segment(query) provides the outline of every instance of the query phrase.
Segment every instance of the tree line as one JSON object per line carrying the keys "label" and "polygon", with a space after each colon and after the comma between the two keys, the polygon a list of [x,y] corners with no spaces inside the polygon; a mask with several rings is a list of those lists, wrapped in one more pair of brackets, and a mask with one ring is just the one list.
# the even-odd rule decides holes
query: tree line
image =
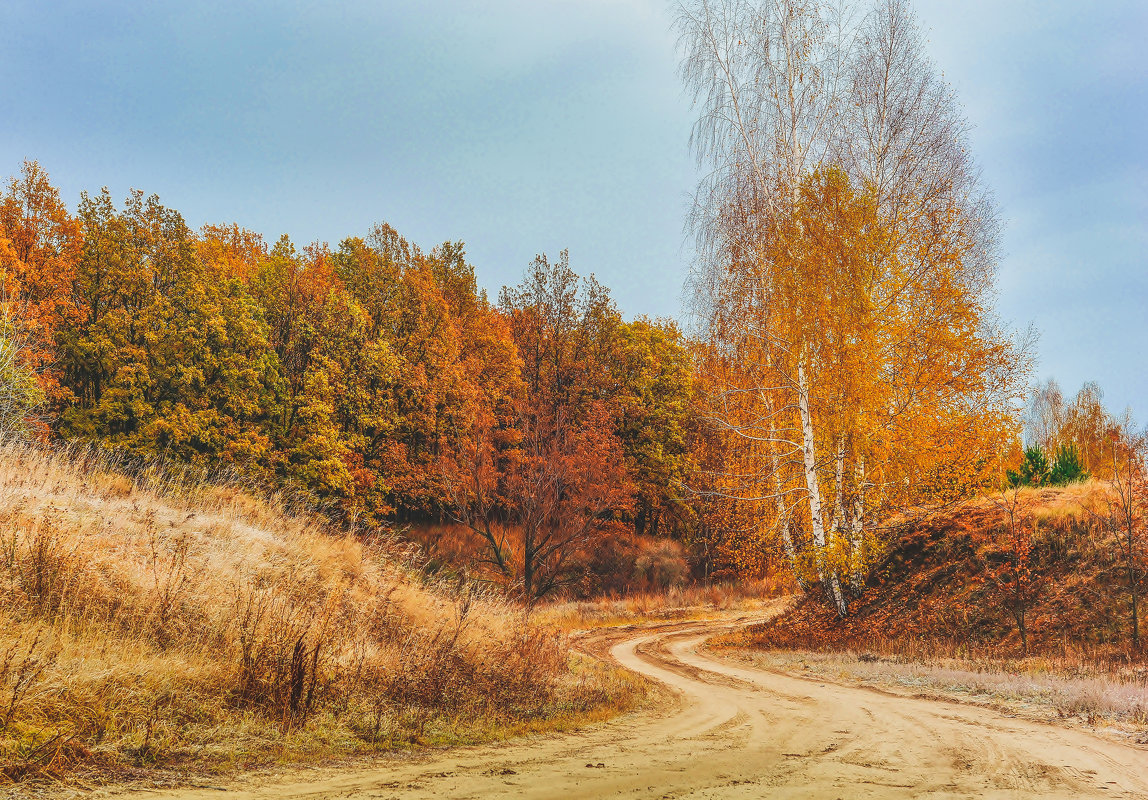
{"label": "tree line", "polygon": [[770,202],[722,212],[721,244],[700,267],[698,285],[713,292],[692,338],[670,320],[623,319],[606,286],[574,272],[567,254],[537,257],[519,282],[490,301],[458,241],[423,252],[385,224],[338,244],[297,247],[285,236],[272,244],[232,223],[190,230],[178,212],[137,191],[118,206],[106,191],[83,195],[73,215],[39,164],[27,161],[0,194],[0,413],[10,433],[93,442],[144,460],[159,458],[232,474],[309,499],[357,531],[447,520],[469,532],[476,569],[532,601],[551,594],[625,588],[627,574],[654,538],[679,542],[668,573],[715,580],[746,579],[781,570],[843,605],[886,545],[888,517],[907,505],[944,503],[1008,486],[1059,484],[1085,478],[1127,479],[1135,437],[1129,420],[1110,417],[1094,384],[1068,402],[1054,382],[1038,385],[1023,412],[1011,405],[1024,358],[984,320],[982,265],[964,275],[960,214],[931,215],[926,232],[891,230],[874,193],[837,166],[822,167]]}
{"label": "tree line", "polygon": [[6,311],[0,358],[7,414],[35,435],[97,442],[141,459],[160,457],[212,470],[227,469],[262,484],[309,496],[354,527],[454,518],[474,531],[485,545],[484,560],[528,597],[538,597],[585,578],[587,551],[604,537],[682,536],[696,514],[683,495],[697,426],[695,375],[687,341],[671,320],[623,319],[606,286],[575,273],[565,252],[555,261],[539,255],[518,286],[504,288],[496,302],[486,297],[459,241],[422,251],[384,223],[338,244],[298,247],[284,236],[269,246],[260,236],[230,223],[191,230],[178,212],[135,190],[118,206],[106,190],[84,195],[71,214],[39,164],[27,161],[0,196],[0,262]]}
{"label": "tree line", "polygon": [[536,257],[520,282],[490,301],[458,241],[424,252],[386,225],[338,244],[297,247],[285,236],[272,244],[232,223],[190,230],[178,212],[137,191],[118,207],[106,190],[82,197],[73,215],[38,163],[26,162],[0,195],[0,269],[4,302],[0,333],[0,416],[36,437],[91,441],[142,459],[158,458],[219,470],[311,499],[355,529],[449,520],[470,532],[476,568],[533,600],[561,590],[594,591],[625,587],[624,574],[653,537],[680,542],[676,575],[688,568],[700,579],[746,579],[782,569],[842,602],[882,551],[886,517],[908,504],[947,502],[1008,485],[1061,483],[1090,475],[1112,478],[1112,443],[1129,441],[1130,423],[1109,418],[1093,385],[1067,403],[1054,383],[1039,385],[1022,415],[1003,400],[1016,390],[1018,354],[978,316],[985,285],[962,273],[961,232],[938,222],[923,233],[889,231],[875,196],[838,167],[821,168],[773,203],[786,212],[775,219],[755,205],[720,219],[732,226],[699,275],[716,294],[692,338],[670,320],[624,319],[603,284],[575,273],[566,254]]}

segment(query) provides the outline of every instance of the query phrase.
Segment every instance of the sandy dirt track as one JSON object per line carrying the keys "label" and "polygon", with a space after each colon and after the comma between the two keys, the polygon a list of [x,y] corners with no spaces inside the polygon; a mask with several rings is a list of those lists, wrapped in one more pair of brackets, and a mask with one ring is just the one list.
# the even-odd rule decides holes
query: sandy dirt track
{"label": "sandy dirt track", "polygon": [[1148,750],[1115,743],[1082,732],[1009,718],[981,708],[891,695],[731,665],[698,651],[699,644],[723,627],[717,623],[696,623],[620,633],[605,647],[620,664],[669,686],[675,698],[657,708],[576,733],[436,753],[411,761],[395,761],[344,772],[316,771],[293,782],[223,791],[212,789],[152,793],[148,796],[189,800],[228,798],[367,798],[387,799],[520,797],[525,798],[889,798],[1148,797]]}

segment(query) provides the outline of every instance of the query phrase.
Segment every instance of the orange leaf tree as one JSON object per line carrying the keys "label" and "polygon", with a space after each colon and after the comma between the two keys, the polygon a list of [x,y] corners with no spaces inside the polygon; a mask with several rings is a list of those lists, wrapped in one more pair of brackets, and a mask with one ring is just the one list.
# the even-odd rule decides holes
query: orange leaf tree
{"label": "orange leaf tree", "polygon": [[[1011,404],[1027,365],[1024,353],[994,326],[990,307],[996,220],[966,149],[965,128],[951,94],[923,54],[921,38],[907,2],[892,0],[865,14],[838,16],[840,5],[825,2],[692,0],[681,4],[679,21],[685,48],[683,74],[701,110],[693,138],[699,159],[711,166],[699,188],[693,220],[702,246],[694,283],[697,309],[720,368],[711,374],[712,422],[733,440],[739,496],[762,507],[758,519],[781,542],[801,577],[822,585],[842,615],[847,611],[845,583],[858,587],[881,539],[880,521],[888,510],[923,497],[930,488],[967,491],[986,482],[1005,447],[997,438],[1015,428]],[[975,430],[960,458],[940,464],[949,436]]]}

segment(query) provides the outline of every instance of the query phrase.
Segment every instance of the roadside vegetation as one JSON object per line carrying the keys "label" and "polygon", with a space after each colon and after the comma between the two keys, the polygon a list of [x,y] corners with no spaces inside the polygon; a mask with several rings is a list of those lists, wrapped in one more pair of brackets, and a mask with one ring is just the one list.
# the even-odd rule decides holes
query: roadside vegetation
{"label": "roadside vegetation", "polygon": [[597,661],[571,653],[564,635],[525,617],[519,604],[464,583],[428,579],[408,546],[330,529],[322,519],[228,485],[180,477],[153,464],[125,472],[100,451],[79,447],[53,451],[10,442],[0,448],[0,774],[4,782],[53,778],[96,783],[111,779],[179,780],[179,775],[425,745],[479,741],[531,730],[552,730],[613,714],[634,704],[641,689],[632,679]]}
{"label": "roadside vegetation", "polygon": [[608,596],[592,599],[557,601],[538,607],[537,614],[539,619],[562,630],[585,631],[608,627],[660,622],[702,620],[739,615],[750,616],[772,606],[777,599],[791,595],[797,589],[791,578],[782,573],[766,579],[726,584],[694,584],[658,592],[633,592],[618,596]]}
{"label": "roadside vegetation", "polygon": [[1144,543],[1141,507],[1133,505],[1134,522],[1128,529],[1123,495],[1118,480],[1090,480],[1062,487],[1017,487],[940,510],[919,509],[916,515],[891,521],[900,531],[886,556],[872,570],[862,591],[851,599],[851,615],[842,621],[826,598],[806,594],[793,608],[767,622],[711,640],[715,650],[764,667],[904,692],[993,706],[1011,714],[1101,727],[1141,743],[1148,743],[1148,671],[1141,640]]}
{"label": "roadside vegetation", "polygon": [[735,649],[719,646],[717,652],[760,668],[811,678],[869,687],[917,698],[928,698],[972,704],[994,709],[1007,715],[1103,730],[1107,734],[1138,744],[1148,744],[1148,686],[1143,667],[1120,666],[1078,658],[1062,657],[1031,657],[1027,659],[951,657],[922,658],[905,655],[878,655],[871,652]]}
{"label": "roadside vegetation", "polygon": [[784,617],[742,634],[747,643],[809,650],[827,648],[916,656],[1062,656],[1123,665],[1139,658],[1138,627],[1123,549],[1107,515],[1115,492],[1105,483],[1092,481],[1064,488],[1024,489],[1015,493],[1015,506],[997,498],[982,498],[900,522],[902,533],[870,574],[863,590],[851,601],[852,613],[842,621],[820,597],[806,596]]}

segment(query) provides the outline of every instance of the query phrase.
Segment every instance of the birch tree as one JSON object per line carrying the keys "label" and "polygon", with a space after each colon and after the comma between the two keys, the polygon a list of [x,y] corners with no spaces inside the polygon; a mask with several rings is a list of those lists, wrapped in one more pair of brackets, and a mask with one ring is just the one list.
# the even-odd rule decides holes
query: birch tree
{"label": "birch tree", "polygon": [[[692,0],[679,6],[683,77],[699,112],[690,143],[707,172],[698,189],[691,219],[701,255],[692,279],[697,315],[723,367],[714,377],[712,422],[738,442],[733,451],[753,454],[726,491],[772,509],[766,516],[798,571],[807,562],[842,616],[848,611],[842,575],[859,589],[878,514],[909,497],[929,446],[958,431],[993,431],[1005,428],[1018,365],[1024,365],[991,318],[996,215],[967,152],[966,127],[953,97],[923,53],[915,18],[904,0],[885,0],[875,9],[818,0]],[[812,558],[797,552],[807,542]]]}

